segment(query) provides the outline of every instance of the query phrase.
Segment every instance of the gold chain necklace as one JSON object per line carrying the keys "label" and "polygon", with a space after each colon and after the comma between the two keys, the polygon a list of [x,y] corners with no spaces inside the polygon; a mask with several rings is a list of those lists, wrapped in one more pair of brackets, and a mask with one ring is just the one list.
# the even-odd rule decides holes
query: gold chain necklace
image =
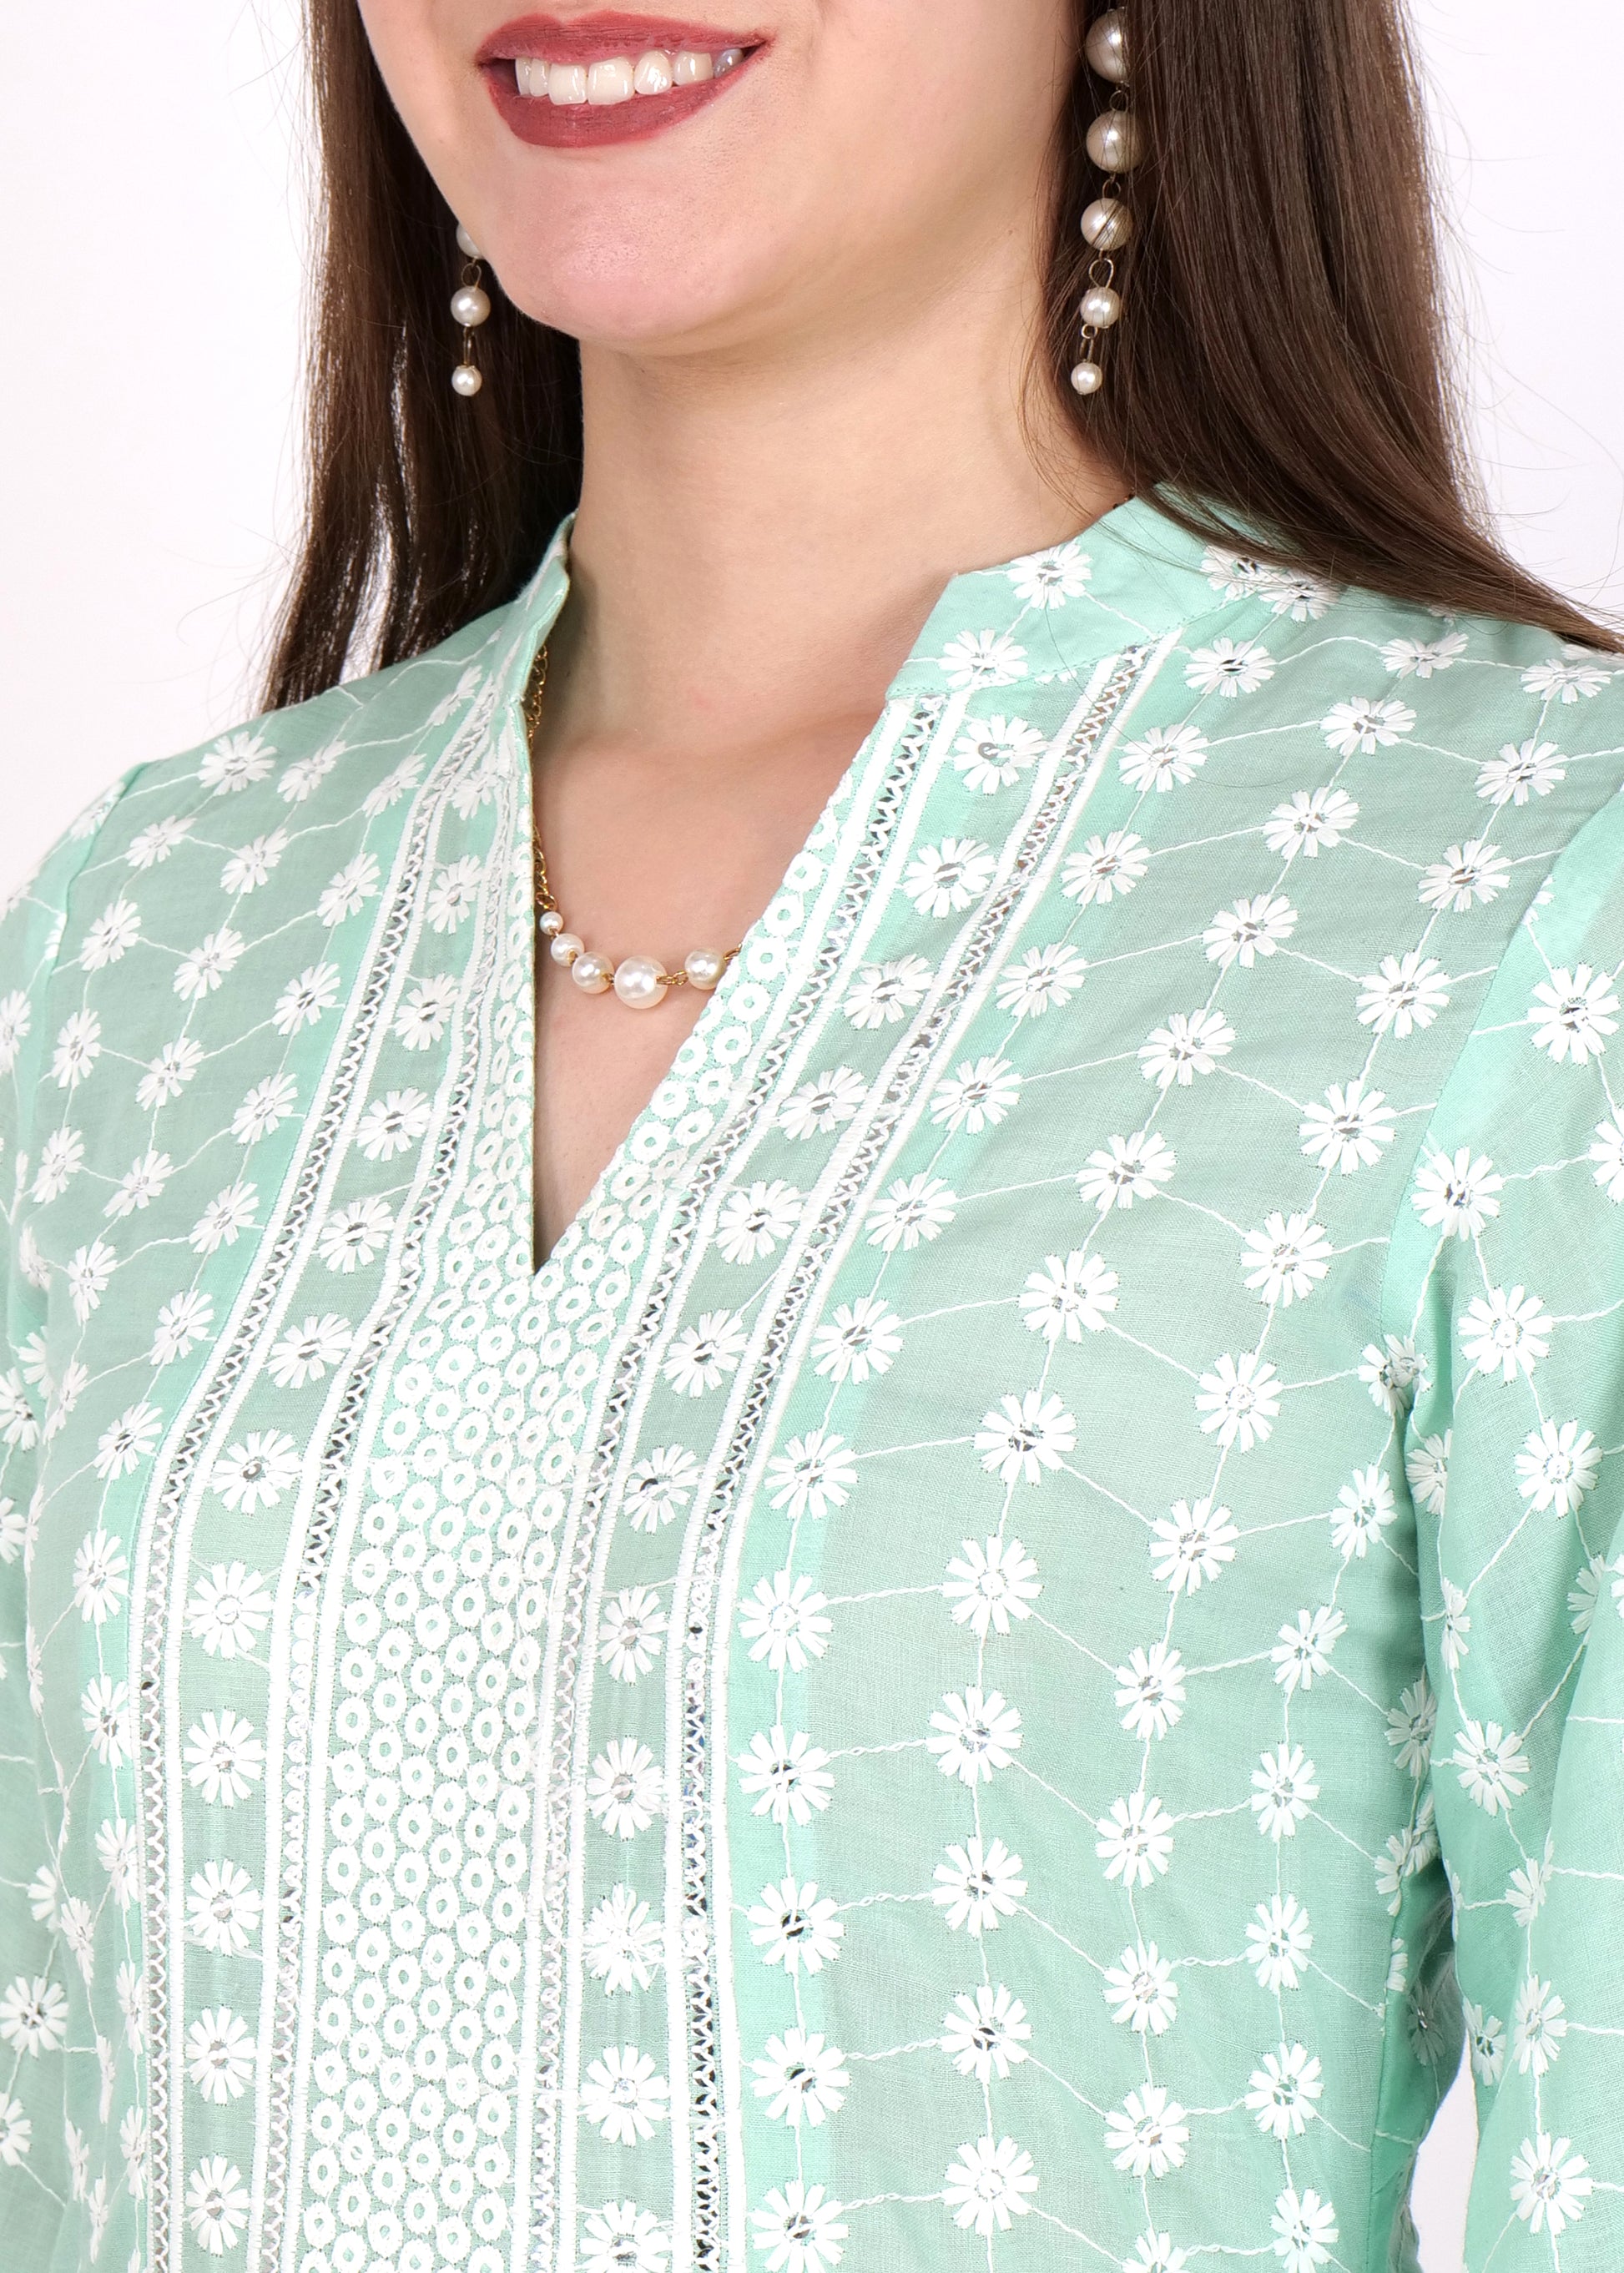
{"label": "gold chain necklace", "polygon": [[[669,973],[656,958],[634,955],[616,964],[601,953],[588,949],[581,936],[569,930],[552,891],[538,821],[532,826],[536,919],[538,935],[546,941],[552,960],[568,970],[575,986],[585,994],[613,994],[628,1008],[644,1010],[658,1006],[670,990],[688,986],[706,994],[714,989],[740,950],[695,949],[687,956],[681,971]],[[548,665],[548,649],[544,644],[534,664],[523,702],[527,744],[532,763]]]}

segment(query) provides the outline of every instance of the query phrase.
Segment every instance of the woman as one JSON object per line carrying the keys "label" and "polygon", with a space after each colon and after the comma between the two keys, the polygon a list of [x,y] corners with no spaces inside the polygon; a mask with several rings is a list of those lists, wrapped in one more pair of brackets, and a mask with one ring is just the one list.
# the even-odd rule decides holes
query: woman
{"label": "woman", "polygon": [[14,1174],[4,1387],[0,2165],[7,2269],[245,2267],[314,2273],[803,2273],[1408,2264],[1412,2160],[1466,2035],[1483,2127],[1470,2264],[1600,2271],[1624,2257],[1621,2081],[1624,1115],[1616,1083],[1624,914],[1624,677],[1603,633],[1495,551],[1465,505],[1440,364],[1425,175],[1406,53],[1384,0],[1146,0],[1089,26],[1065,0],[771,0],[747,22],[558,13],[503,24],[492,0],[315,0],[312,28],[329,184],[310,532],[263,717],[197,754],[130,774],[57,851],[9,916],[0,1024]]}

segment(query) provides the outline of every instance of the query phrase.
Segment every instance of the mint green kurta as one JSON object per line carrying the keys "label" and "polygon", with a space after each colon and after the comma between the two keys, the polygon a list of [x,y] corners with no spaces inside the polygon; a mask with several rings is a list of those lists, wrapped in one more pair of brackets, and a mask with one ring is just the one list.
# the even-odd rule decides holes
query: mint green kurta
{"label": "mint green kurta", "polygon": [[8,917],[0,985],[9,1273],[0,1401],[0,2262],[12,2273],[1035,2273],[1381,2270],[1404,2259],[1408,2172],[1466,2027],[1484,2137],[1471,2224],[1472,2273],[1613,2273],[1624,2261],[1624,668],[1522,628],[1442,618],[1204,553],[1139,501],[1057,551],[951,583],[848,776],[554,1258],[531,1275],[532,944],[521,686],[566,590],[561,544],[522,599],[423,658],[127,777],[56,851]]}

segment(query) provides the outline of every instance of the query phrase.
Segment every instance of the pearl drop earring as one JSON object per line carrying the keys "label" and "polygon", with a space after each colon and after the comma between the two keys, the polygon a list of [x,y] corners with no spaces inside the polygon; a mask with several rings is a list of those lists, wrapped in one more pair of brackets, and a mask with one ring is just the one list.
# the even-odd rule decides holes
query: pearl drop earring
{"label": "pearl drop earring", "polygon": [[465,229],[458,223],[455,240],[465,259],[460,285],[450,302],[451,315],[462,328],[462,362],[453,371],[451,384],[455,393],[467,400],[477,395],[484,385],[483,375],[474,357],[474,332],[491,316],[491,300],[482,287],[481,251]]}
{"label": "pearl drop earring", "polygon": [[1080,353],[1070,381],[1079,396],[1092,396],[1103,386],[1105,374],[1095,356],[1099,336],[1119,321],[1124,304],[1115,287],[1116,264],[1111,256],[1130,243],[1135,226],[1132,214],[1119,194],[1122,176],[1138,164],[1145,153],[1141,124],[1128,105],[1129,56],[1124,11],[1113,8],[1092,23],[1085,41],[1085,56],[1094,74],[1114,86],[1109,107],[1090,124],[1085,138],[1088,156],[1105,176],[1101,196],[1086,207],[1081,221],[1082,235],[1095,251],[1088,270],[1088,287],[1080,302]]}

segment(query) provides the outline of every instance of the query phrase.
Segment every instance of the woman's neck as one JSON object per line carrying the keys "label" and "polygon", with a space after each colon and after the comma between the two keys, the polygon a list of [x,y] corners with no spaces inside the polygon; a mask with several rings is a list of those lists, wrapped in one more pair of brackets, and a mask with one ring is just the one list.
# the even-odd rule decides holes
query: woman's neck
{"label": "woman's neck", "polygon": [[882,326],[861,319],[761,351],[646,358],[590,348],[583,356],[586,472],[572,552],[575,588],[559,636],[560,731],[596,741],[631,737],[692,761],[708,730],[768,741],[831,710],[873,716],[944,586],[955,573],[1013,558],[1068,537],[1130,494],[1119,478],[1091,458],[1047,398],[1023,421],[1024,358],[1015,343],[1030,337],[1031,295],[993,276]]}

